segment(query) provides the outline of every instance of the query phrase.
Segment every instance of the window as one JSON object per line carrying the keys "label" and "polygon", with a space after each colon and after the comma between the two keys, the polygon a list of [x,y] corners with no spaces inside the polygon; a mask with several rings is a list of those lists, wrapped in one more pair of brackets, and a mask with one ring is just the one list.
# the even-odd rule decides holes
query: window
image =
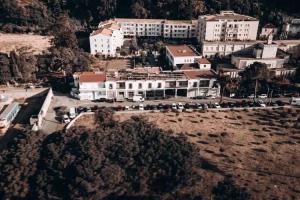
{"label": "window", "polygon": [[130,84],[128,85],[129,89],[132,89],[132,83],[128,83]]}
{"label": "window", "polygon": [[152,87],[152,83],[148,83],[148,88],[151,89]]}
{"label": "window", "polygon": [[196,88],[197,86],[197,82],[193,82],[193,87]]}
{"label": "window", "polygon": [[160,83],[158,83],[158,88],[162,88],[162,84]]}
{"label": "window", "polygon": [[208,80],[200,80],[200,84],[199,87],[209,87],[209,85],[210,81]]}
{"label": "window", "polygon": [[113,84],[109,84],[109,89],[113,89]]}
{"label": "window", "polygon": [[139,83],[138,85],[138,89],[142,89],[142,83]]}

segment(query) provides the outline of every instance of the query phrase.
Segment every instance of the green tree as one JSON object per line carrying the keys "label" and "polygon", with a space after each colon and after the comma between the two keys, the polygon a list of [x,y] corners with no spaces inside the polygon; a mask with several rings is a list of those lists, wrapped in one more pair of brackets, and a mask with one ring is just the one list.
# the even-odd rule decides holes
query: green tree
{"label": "green tree", "polygon": [[[242,87],[244,87],[246,88],[254,84],[254,95],[256,99],[257,96],[257,92],[259,87],[259,83],[264,81],[268,81],[270,78],[270,72],[267,65],[263,63],[255,62],[248,67],[241,73],[242,77]],[[253,88],[249,88],[250,90],[253,89]]]}
{"label": "green tree", "polygon": [[213,199],[216,200],[249,200],[251,196],[247,191],[245,188],[241,188],[235,185],[234,183],[231,179],[225,178],[224,180],[219,182],[213,189],[212,194],[213,192]]}
{"label": "green tree", "polygon": [[222,103],[224,94],[226,90],[230,86],[231,82],[231,80],[230,76],[222,74],[221,73],[218,77],[218,81],[221,87],[220,99],[220,103]]}

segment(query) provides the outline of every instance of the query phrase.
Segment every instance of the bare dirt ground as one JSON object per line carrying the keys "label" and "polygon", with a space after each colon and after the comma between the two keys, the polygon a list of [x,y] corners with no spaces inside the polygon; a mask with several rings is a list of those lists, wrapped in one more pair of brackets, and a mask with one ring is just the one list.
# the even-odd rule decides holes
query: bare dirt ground
{"label": "bare dirt ground", "polygon": [[[228,176],[232,176],[235,181],[241,186],[246,187],[252,195],[252,199],[300,199],[300,128],[295,127],[297,118],[300,118],[300,109],[270,109],[272,110],[228,111],[191,112],[173,113],[174,112],[162,113],[144,113],[140,115],[165,130],[169,130],[186,135],[190,141],[196,145],[200,151],[200,155],[211,163],[214,164]],[[199,174],[204,178],[197,183],[199,189],[204,195],[205,199],[210,199],[209,195],[212,188],[222,177],[219,173],[200,171]],[[116,120],[123,121],[129,118],[137,113],[117,113],[115,116]],[[95,125],[95,120],[84,118],[83,120],[79,120],[78,125],[84,126],[88,125],[92,127]]]}
{"label": "bare dirt ground", "polygon": [[29,47],[31,51],[35,54],[39,54],[48,49],[51,45],[50,43],[51,37],[38,35],[26,34],[8,34],[0,33],[0,52],[7,53],[11,51],[19,49],[23,47]]}
{"label": "bare dirt ground", "polygon": [[128,59],[114,59],[110,60],[100,60],[91,66],[95,69],[98,69],[102,71],[115,71],[123,69],[126,69],[131,67],[131,61]]}

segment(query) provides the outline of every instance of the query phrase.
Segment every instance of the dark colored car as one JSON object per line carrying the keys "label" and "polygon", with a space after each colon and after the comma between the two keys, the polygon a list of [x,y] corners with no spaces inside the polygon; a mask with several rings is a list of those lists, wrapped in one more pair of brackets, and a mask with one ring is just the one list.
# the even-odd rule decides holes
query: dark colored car
{"label": "dark colored car", "polygon": [[164,105],[160,103],[160,104],[157,105],[157,109],[160,110],[164,109]]}
{"label": "dark colored car", "polygon": [[99,98],[101,99],[92,100],[92,102],[105,102],[107,100],[104,98]]}
{"label": "dark colored car", "polygon": [[285,104],[283,101],[279,100],[278,99],[275,103],[279,106],[284,106]]}
{"label": "dark colored car", "polygon": [[188,103],[187,102],[184,106],[185,109],[190,109],[191,107],[192,106]]}
{"label": "dark colored car", "polygon": [[219,105],[223,108],[228,108],[229,107],[229,103],[223,102]]}

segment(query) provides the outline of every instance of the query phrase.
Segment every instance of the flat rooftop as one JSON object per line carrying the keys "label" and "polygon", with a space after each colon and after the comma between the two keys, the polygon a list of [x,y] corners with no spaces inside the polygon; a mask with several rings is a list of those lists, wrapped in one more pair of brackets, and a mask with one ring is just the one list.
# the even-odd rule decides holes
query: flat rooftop
{"label": "flat rooftop", "polygon": [[196,52],[192,49],[192,48],[187,45],[167,45],[166,48],[174,57],[192,57],[195,56],[193,57],[201,56]]}
{"label": "flat rooftop", "polygon": [[257,21],[259,20],[253,17],[239,14],[232,11],[221,11],[220,14],[209,15],[201,16],[201,17],[206,19],[208,21],[213,21],[226,20],[243,21]]}
{"label": "flat rooftop", "polygon": [[197,24],[197,20],[175,20],[157,19],[146,19],[128,18],[115,18],[114,20],[118,23],[135,23],[152,24],[185,24]]}

